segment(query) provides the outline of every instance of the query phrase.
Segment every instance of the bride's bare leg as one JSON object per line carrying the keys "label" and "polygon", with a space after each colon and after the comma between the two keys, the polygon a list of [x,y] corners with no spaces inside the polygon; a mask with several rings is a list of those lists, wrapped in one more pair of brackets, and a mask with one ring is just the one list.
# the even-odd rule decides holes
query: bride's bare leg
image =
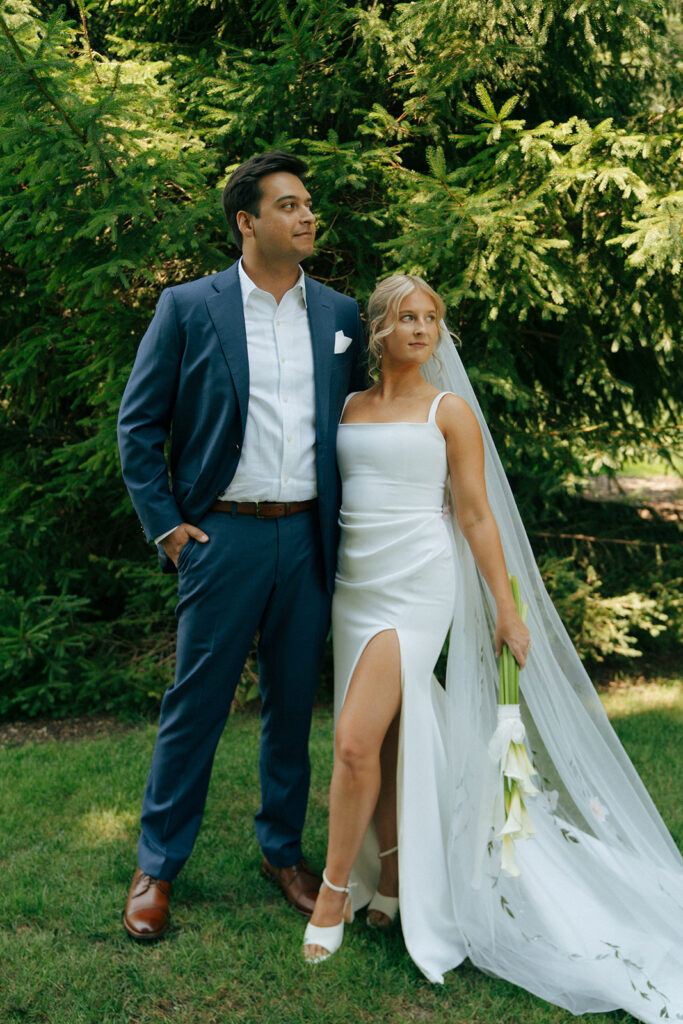
{"label": "bride's bare leg", "polygon": [[[326,871],[330,882],[338,886],[347,886],[351,869],[376,806],[381,782],[380,756],[384,739],[400,709],[401,699],[400,672],[400,650],[395,630],[387,630],[375,635],[367,645],[356,666],[337,725],[335,740],[334,766],[330,794],[329,832]],[[323,883],[310,922],[320,927],[329,927],[340,922],[345,896],[331,890]],[[309,955],[315,955],[320,949],[316,946],[306,946]]]}
{"label": "bride's bare leg", "polygon": [[[383,743],[380,756],[381,772],[381,785],[373,819],[381,852],[391,850],[397,845],[397,768],[400,713],[393,720],[388,730]],[[381,866],[378,888],[379,893],[385,896],[394,897],[398,895],[399,881],[398,852],[396,851],[382,857],[380,862]],[[389,917],[380,911],[372,909],[368,913],[369,922],[382,928],[390,923]]]}

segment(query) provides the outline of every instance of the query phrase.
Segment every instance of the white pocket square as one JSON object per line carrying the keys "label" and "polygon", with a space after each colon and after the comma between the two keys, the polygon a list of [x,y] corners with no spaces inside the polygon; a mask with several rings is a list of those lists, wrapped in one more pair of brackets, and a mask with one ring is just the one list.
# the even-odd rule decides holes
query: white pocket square
{"label": "white pocket square", "polygon": [[344,353],[353,340],[344,334],[341,330],[335,333],[334,353],[339,354]]}

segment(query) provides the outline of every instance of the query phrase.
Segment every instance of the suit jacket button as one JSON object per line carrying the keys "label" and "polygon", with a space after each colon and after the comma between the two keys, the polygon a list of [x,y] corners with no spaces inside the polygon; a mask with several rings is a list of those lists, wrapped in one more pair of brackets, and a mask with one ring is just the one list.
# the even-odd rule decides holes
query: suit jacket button
{"label": "suit jacket button", "polygon": [[240,446],[241,447],[239,442],[235,442],[234,447],[235,450],[238,451],[240,450]]}

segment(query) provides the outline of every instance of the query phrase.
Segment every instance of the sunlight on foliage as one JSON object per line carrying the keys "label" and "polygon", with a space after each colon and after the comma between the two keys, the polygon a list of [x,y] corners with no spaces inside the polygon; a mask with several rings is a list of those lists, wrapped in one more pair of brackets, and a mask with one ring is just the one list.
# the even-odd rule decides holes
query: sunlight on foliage
{"label": "sunlight on foliage", "polygon": [[[163,287],[220,270],[235,257],[220,210],[220,192],[229,170],[258,150],[290,147],[308,160],[319,223],[318,249],[307,270],[364,302],[378,277],[397,270],[420,272],[440,291],[526,520],[566,516],[572,481],[627,458],[666,457],[678,445],[683,364],[676,351],[680,333],[682,165],[680,13],[658,2],[532,3],[416,0],[405,5],[334,0],[172,0],[106,0],[57,6],[45,0],[6,0],[0,13],[0,277],[3,329],[0,347],[0,644],[5,654],[0,714],[91,707],[144,707],[156,701],[172,670],[173,586],[153,573],[154,553],[144,543],[120,479],[114,429],[117,409],[136,348]],[[595,579],[569,619],[582,651],[634,653],[634,625],[654,637],[674,606],[638,583],[601,596]]]}

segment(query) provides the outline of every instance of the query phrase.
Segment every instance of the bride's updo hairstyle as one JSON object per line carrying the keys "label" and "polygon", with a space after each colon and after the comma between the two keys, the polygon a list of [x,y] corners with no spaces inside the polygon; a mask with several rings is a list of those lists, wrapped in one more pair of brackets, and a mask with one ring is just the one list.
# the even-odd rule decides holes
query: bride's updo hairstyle
{"label": "bride's updo hairstyle", "polygon": [[381,367],[381,339],[391,334],[398,322],[399,308],[403,300],[415,290],[422,290],[433,299],[439,321],[443,321],[445,314],[445,304],[438,294],[421,278],[415,275],[396,274],[386,278],[377,285],[368,302],[369,339],[368,346],[370,370],[375,371]]}

